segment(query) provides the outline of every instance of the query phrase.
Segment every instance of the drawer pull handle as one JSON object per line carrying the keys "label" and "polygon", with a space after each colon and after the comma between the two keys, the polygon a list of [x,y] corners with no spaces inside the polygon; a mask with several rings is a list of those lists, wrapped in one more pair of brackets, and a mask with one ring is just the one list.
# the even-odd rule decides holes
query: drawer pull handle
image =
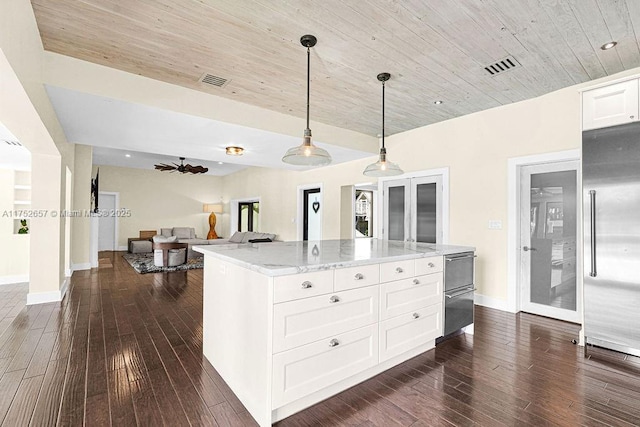
{"label": "drawer pull handle", "polygon": [[302,286],[303,289],[308,289],[313,287],[312,283],[308,281],[304,281],[301,286]]}
{"label": "drawer pull handle", "polygon": [[417,285],[421,283],[420,282],[419,279],[415,278],[417,279],[413,279],[413,284]]}
{"label": "drawer pull handle", "polygon": [[357,273],[354,277],[355,280],[363,280],[364,278],[364,277],[361,273]]}
{"label": "drawer pull handle", "polygon": [[331,297],[330,300],[331,303],[336,303],[340,301],[340,298],[339,297],[334,295],[334,296]]}
{"label": "drawer pull handle", "polygon": [[413,317],[414,319],[418,319],[420,316],[420,314],[418,313],[413,313]]}
{"label": "drawer pull handle", "polygon": [[395,273],[401,274],[399,273],[403,273],[404,270],[400,267],[397,267],[395,271],[397,272]]}
{"label": "drawer pull handle", "polygon": [[329,347],[335,347],[339,345],[341,343],[336,339],[332,339],[329,343]]}
{"label": "drawer pull handle", "polygon": [[435,266],[435,264],[431,262],[429,262],[428,265],[429,268],[434,268]]}

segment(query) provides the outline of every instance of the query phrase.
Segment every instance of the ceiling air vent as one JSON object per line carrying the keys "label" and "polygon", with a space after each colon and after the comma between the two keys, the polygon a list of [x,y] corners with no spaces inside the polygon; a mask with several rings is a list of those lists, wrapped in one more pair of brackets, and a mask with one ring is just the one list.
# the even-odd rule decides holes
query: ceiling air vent
{"label": "ceiling air vent", "polygon": [[515,68],[521,67],[521,65],[512,55],[507,57],[486,66],[484,68],[490,75],[494,76],[500,74],[502,74]]}
{"label": "ceiling air vent", "polygon": [[210,85],[218,87],[223,87],[227,84],[229,80],[212,74],[206,73],[204,73],[199,80],[199,82]]}
{"label": "ceiling air vent", "polygon": [[22,146],[22,145],[19,141],[11,140],[3,140],[7,145],[14,146]]}

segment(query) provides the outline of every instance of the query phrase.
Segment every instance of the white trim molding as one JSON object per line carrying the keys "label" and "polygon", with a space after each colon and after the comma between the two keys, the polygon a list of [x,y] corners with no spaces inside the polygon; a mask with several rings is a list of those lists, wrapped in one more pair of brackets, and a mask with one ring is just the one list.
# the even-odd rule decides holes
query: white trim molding
{"label": "white trim molding", "polygon": [[[519,312],[519,291],[518,268],[520,252],[518,247],[519,235],[519,219],[520,199],[519,176],[521,167],[528,165],[532,165],[581,159],[581,151],[577,149],[512,158],[508,159],[508,249],[507,258],[508,265],[507,278],[507,289],[508,293],[505,310],[514,313]],[[581,194],[581,189],[578,189],[578,193]]]}
{"label": "white trim molding", "polygon": [[29,282],[29,276],[28,274],[26,275],[16,275],[0,276],[0,285],[6,285],[11,284],[24,283]]}
{"label": "white trim molding", "polygon": [[34,293],[30,292],[27,295],[27,300],[26,305],[31,305],[47,303],[55,302],[59,302],[63,300],[65,296],[68,289],[69,282],[69,278],[65,278],[65,279],[61,285],[59,290],[55,291],[43,292],[38,292]]}
{"label": "white trim molding", "polygon": [[476,292],[474,296],[474,304],[502,311],[508,311],[508,301],[487,296],[480,294]]}
{"label": "white trim molding", "polygon": [[87,262],[88,263],[84,263],[72,264],[71,269],[72,272],[78,271],[87,270],[91,269],[91,263]]}

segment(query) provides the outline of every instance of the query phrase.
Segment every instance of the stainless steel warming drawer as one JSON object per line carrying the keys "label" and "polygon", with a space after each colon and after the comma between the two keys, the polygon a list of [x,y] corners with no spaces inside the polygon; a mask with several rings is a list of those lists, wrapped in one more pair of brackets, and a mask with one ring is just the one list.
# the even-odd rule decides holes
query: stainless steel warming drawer
{"label": "stainless steel warming drawer", "polygon": [[473,252],[466,252],[445,256],[444,275],[444,337],[456,331],[473,323],[474,313],[474,294],[475,290],[474,279],[475,255]]}

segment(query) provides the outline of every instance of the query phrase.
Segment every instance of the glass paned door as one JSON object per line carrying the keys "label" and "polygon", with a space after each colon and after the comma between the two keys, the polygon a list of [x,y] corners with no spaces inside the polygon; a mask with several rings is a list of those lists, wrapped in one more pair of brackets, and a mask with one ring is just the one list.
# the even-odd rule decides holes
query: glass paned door
{"label": "glass paned door", "polygon": [[395,240],[404,241],[410,238],[410,179],[400,179],[398,180],[387,181],[383,183],[384,201],[384,213],[383,234],[387,240]]}
{"label": "glass paned door", "polygon": [[442,220],[441,216],[442,194],[441,176],[430,176],[421,178],[411,178],[411,234],[414,241],[426,243],[442,243]]}
{"label": "glass paned door", "polygon": [[569,321],[579,322],[578,309],[579,304],[577,282],[577,244],[578,228],[577,215],[578,161],[526,166],[521,168],[520,245],[520,271],[521,307],[524,311]]}

